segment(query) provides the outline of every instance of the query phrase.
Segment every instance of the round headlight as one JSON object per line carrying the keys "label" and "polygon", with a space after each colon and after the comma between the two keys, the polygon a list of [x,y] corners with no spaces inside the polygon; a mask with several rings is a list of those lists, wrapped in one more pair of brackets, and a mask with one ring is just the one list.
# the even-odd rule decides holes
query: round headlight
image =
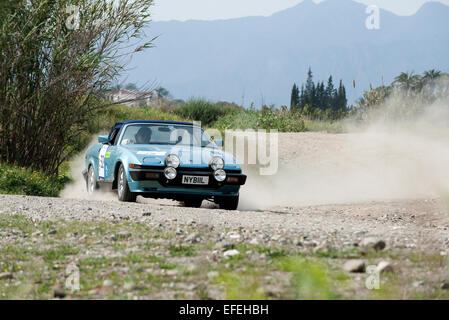
{"label": "round headlight", "polygon": [[180,160],[178,156],[174,154],[171,154],[167,156],[165,160],[165,163],[167,167],[171,167],[175,168],[179,167],[180,163]]}
{"label": "round headlight", "polygon": [[221,157],[217,156],[216,156],[211,159],[209,164],[212,169],[212,170],[216,171],[215,170],[223,169],[224,165],[224,161]]}
{"label": "round headlight", "polygon": [[169,180],[172,180],[176,178],[177,174],[177,172],[175,168],[171,167],[168,167],[164,169],[164,173],[165,177]]}
{"label": "round headlight", "polygon": [[226,178],[226,172],[224,170],[220,169],[214,172],[214,178],[219,182],[221,182],[225,180]]}

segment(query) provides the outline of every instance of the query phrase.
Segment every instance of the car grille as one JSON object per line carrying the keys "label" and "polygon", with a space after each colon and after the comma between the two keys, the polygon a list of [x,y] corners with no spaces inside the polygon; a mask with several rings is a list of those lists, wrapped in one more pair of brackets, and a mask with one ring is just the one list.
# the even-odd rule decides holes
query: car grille
{"label": "car grille", "polygon": [[[213,170],[209,168],[181,168],[181,167],[177,169],[178,174],[174,180],[167,180],[163,174],[164,167],[148,166],[139,166],[137,170],[131,170],[130,172],[131,176],[134,181],[140,181],[157,180],[162,186],[167,187],[179,187],[181,186],[190,188],[211,189],[216,189],[221,187],[225,185],[235,185],[239,183],[220,182],[216,181],[213,175]],[[190,175],[207,176],[209,177],[209,181],[208,185],[186,185],[182,183],[182,175]],[[228,176],[236,175],[240,176],[242,172],[241,170],[225,170]],[[154,172],[159,173],[159,178],[156,179],[152,178],[147,178],[145,174],[149,172]],[[244,176],[239,178],[247,180]]]}

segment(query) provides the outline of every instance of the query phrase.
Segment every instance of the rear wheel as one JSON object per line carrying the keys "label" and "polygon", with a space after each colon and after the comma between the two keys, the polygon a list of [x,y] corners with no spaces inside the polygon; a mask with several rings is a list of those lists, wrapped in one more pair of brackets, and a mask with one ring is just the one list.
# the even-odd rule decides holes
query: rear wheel
{"label": "rear wheel", "polygon": [[201,207],[203,200],[202,198],[192,197],[193,198],[184,199],[183,202],[186,207],[190,207],[197,208]]}
{"label": "rear wheel", "polygon": [[118,197],[119,200],[125,202],[135,202],[137,197],[135,193],[130,192],[127,180],[125,171],[123,166],[121,163],[118,173],[117,179],[118,179],[117,183]]}
{"label": "rear wheel", "polygon": [[232,196],[228,197],[220,197],[216,199],[216,204],[217,202],[220,208],[220,209],[229,210],[237,210],[239,202],[239,196]]}
{"label": "rear wheel", "polygon": [[86,181],[86,185],[87,191],[89,195],[93,195],[95,192],[95,191],[99,189],[99,185],[96,179],[95,172],[93,167],[92,165],[90,166],[89,167]]}

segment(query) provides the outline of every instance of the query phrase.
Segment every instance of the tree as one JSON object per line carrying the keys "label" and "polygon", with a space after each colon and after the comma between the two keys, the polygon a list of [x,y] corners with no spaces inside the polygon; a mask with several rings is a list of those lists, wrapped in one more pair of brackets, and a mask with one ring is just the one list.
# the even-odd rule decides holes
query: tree
{"label": "tree", "polygon": [[304,83],[301,87],[301,89],[299,99],[299,108],[297,108],[303,110],[306,104],[305,93]]}
{"label": "tree", "polygon": [[155,90],[160,98],[164,98],[165,99],[170,97],[170,92],[166,89],[162,87],[159,87]]}
{"label": "tree", "polygon": [[290,110],[293,110],[298,108],[300,102],[299,99],[299,89],[296,85],[296,83],[294,83],[291,94],[291,99]]}
{"label": "tree", "polygon": [[316,91],[315,106],[323,110],[327,109],[326,108],[326,93],[325,89],[324,82],[320,82],[322,83],[318,83],[316,87]]}
{"label": "tree", "polygon": [[125,87],[125,89],[133,91],[139,91],[137,85],[134,83],[128,83]]}
{"label": "tree", "polygon": [[411,90],[419,89],[422,88],[421,81],[421,76],[413,74],[415,73],[413,72],[403,72],[398,76],[396,77],[393,83],[393,84],[397,85],[401,88],[408,92]]}
{"label": "tree", "polygon": [[[293,101],[296,96],[296,92],[298,92],[298,109],[303,110],[303,113],[309,117],[325,117],[332,114],[332,118],[344,115],[347,108],[346,90],[341,80],[338,90],[334,87],[332,74],[328,79],[326,87],[323,81],[315,83],[313,80],[313,74],[311,68],[308,69],[306,84],[301,86],[301,90],[299,91],[295,83],[292,90],[291,102],[293,106]],[[305,112],[304,110],[307,104],[307,109]]]}
{"label": "tree", "polygon": [[304,103],[307,104],[311,105],[313,108],[313,103],[315,99],[315,85],[313,81],[313,74],[311,68],[309,68],[307,78],[305,89]]}
{"label": "tree", "polygon": [[430,100],[433,95],[440,95],[439,89],[441,89],[440,86],[437,86],[437,79],[441,78],[442,74],[443,75],[441,71],[438,71],[434,69],[430,69],[432,70],[425,71],[422,77],[422,86],[424,90],[424,95],[426,95],[426,98]]}
{"label": "tree", "polygon": [[333,109],[334,107],[334,90],[333,78],[331,74],[328,79],[326,90],[326,107],[324,108],[329,108]]}
{"label": "tree", "polygon": [[57,173],[61,163],[73,155],[74,147],[80,140],[81,133],[85,131],[89,119],[100,108],[106,107],[108,102],[102,100],[101,94],[119,74],[124,67],[125,57],[150,47],[153,40],[143,43],[139,40],[150,21],[150,10],[153,0],[129,0],[113,1],[105,0],[42,0],[38,1],[16,0],[13,8],[1,12],[0,29],[0,161],[8,162],[53,174]]}
{"label": "tree", "polygon": [[434,70],[436,69],[430,69],[432,70],[425,71],[423,75],[423,79],[428,80],[434,80],[438,78],[442,75],[442,72],[440,71]]}
{"label": "tree", "polygon": [[346,91],[344,86],[342,82],[342,80],[340,80],[339,87],[337,91],[336,99],[335,104],[336,108],[335,109],[336,112],[342,111],[346,111],[347,105]]}
{"label": "tree", "polygon": [[390,86],[381,86],[374,89],[370,84],[370,90],[364,92],[362,97],[358,102],[358,111],[368,117],[370,109],[375,109],[382,105],[393,93],[400,98],[393,108],[385,116],[400,117],[416,116],[424,108],[439,99],[442,100],[449,99],[449,75],[437,70],[433,69],[424,72],[422,75],[417,75],[412,72],[403,72],[396,77]]}
{"label": "tree", "polygon": [[139,90],[138,86],[134,83],[128,83],[126,84],[117,82],[111,86],[106,90],[109,91],[118,91],[124,89],[132,91],[139,91]]}

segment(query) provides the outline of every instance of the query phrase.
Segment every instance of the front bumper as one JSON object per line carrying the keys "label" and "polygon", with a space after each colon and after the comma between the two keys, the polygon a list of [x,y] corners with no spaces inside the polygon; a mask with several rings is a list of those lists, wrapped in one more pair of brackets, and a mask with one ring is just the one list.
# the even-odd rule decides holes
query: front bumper
{"label": "front bumper", "polygon": [[[215,196],[238,195],[240,187],[246,183],[247,176],[241,173],[241,170],[225,170],[227,175],[226,180],[222,182],[216,181],[213,175],[213,171],[209,168],[205,169],[191,168],[178,168],[176,178],[170,181],[166,179],[163,172],[164,167],[151,167],[141,167],[129,170],[129,174],[131,179],[128,183],[132,192],[143,193],[179,194],[194,195]],[[201,176],[209,176],[209,181],[208,185],[187,185],[182,183],[182,175]]]}

